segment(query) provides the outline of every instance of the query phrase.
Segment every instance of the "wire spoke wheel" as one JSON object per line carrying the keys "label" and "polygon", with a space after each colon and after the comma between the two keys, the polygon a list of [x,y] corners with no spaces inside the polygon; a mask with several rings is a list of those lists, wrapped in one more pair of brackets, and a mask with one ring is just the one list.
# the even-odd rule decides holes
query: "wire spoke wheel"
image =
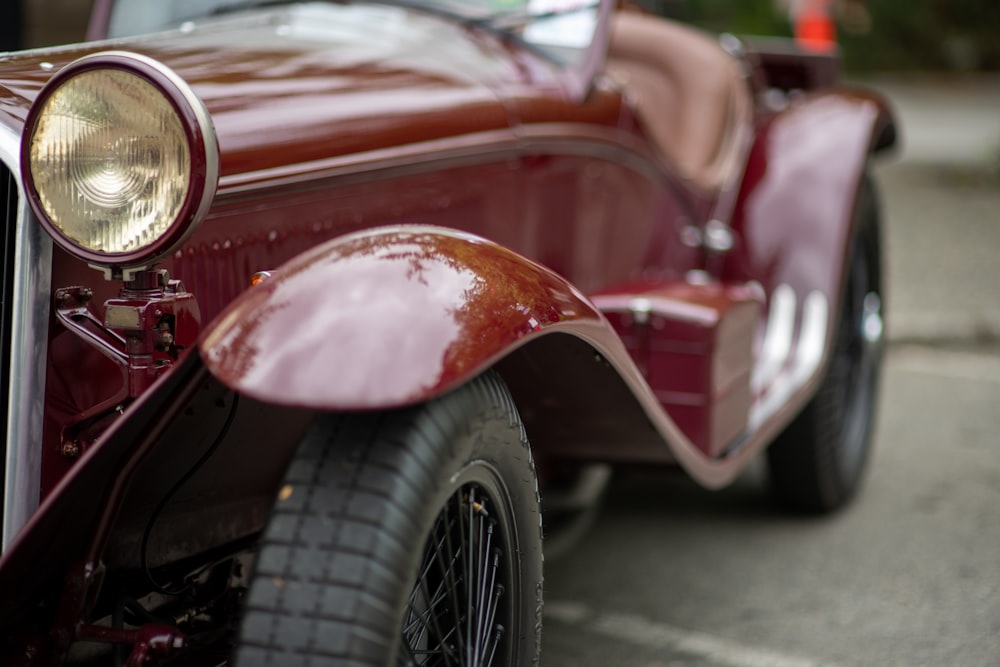
{"label": "wire spoke wheel", "polygon": [[488,667],[502,663],[503,657],[508,652],[505,621],[509,614],[505,593],[511,585],[510,553],[507,549],[502,522],[495,515],[504,510],[481,484],[469,483],[453,494],[439,514],[425,548],[417,580],[407,603],[401,637],[400,665]]}

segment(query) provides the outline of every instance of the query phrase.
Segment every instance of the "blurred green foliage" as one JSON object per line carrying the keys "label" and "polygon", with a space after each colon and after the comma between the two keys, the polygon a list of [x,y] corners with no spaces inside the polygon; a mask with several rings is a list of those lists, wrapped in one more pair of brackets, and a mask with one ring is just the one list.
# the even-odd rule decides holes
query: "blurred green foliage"
{"label": "blurred green foliage", "polygon": [[[985,70],[1000,71],[1000,0],[839,0],[836,16],[839,40],[847,69],[856,72],[896,70]],[[787,15],[771,0],[652,0],[654,10],[688,20],[713,32],[727,31],[739,34],[791,35],[791,28]]]}
{"label": "blurred green foliage", "polygon": [[660,0],[664,7],[666,13],[691,22],[713,32],[729,32],[741,34],[768,35],[790,35],[790,27],[785,15],[775,8],[773,0]]}
{"label": "blurred green foliage", "polygon": [[871,17],[870,32],[854,33],[843,29],[841,41],[848,67],[858,70],[873,69],[1000,70],[1000,3],[995,0],[869,0],[866,5]]}

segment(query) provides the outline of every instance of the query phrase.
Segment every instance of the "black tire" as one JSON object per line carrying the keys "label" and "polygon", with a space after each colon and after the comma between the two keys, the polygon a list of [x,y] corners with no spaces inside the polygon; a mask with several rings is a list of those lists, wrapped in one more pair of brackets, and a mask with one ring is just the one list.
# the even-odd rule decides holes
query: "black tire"
{"label": "black tire", "polygon": [[836,336],[823,380],[816,394],[797,417],[768,449],[768,461],[772,487],[779,502],[788,509],[813,513],[832,512],[847,503],[855,494],[864,475],[869,457],[877,403],[878,384],[882,353],[882,327],[883,309],[880,214],[877,192],[871,179],[865,177],[859,196]]}
{"label": "black tire", "polygon": [[542,602],[542,552],[538,489],[534,466],[524,431],[508,391],[492,372],[443,397],[411,409],[382,413],[320,416],[299,447],[274,506],[251,580],[236,651],[237,666],[278,665],[284,666],[513,665],[536,664],[539,658]]}

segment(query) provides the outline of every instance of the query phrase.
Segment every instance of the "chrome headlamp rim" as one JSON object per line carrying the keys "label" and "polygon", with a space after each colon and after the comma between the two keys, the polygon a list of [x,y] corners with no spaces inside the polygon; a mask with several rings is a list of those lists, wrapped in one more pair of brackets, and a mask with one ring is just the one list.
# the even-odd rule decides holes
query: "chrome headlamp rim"
{"label": "chrome headlamp rim", "polygon": [[[145,55],[124,51],[103,51],[84,56],[71,62],[52,77],[41,89],[26,118],[21,148],[21,169],[26,198],[35,216],[56,244],[72,255],[94,266],[113,270],[137,270],[150,266],[177,248],[195,231],[211,205],[218,184],[220,159],[217,139],[211,118],[204,104],[187,83],[167,66]],[[191,168],[189,187],[177,214],[165,233],[152,242],[140,248],[126,252],[97,252],[82,246],[62,232],[49,218],[35,184],[31,167],[31,149],[42,113],[51,97],[66,83],[77,76],[95,70],[116,70],[137,76],[155,88],[171,106],[181,124],[190,150]]]}

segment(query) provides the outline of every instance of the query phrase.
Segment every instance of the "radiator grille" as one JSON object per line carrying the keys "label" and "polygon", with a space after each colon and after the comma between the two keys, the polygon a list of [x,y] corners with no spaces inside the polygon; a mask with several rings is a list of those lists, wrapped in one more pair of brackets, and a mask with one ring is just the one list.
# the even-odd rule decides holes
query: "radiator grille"
{"label": "radiator grille", "polygon": [[[16,181],[10,169],[0,161],[0,435],[6,436],[8,423],[8,412],[10,392],[10,377],[12,310],[14,274],[13,258],[17,211],[18,207],[18,190]],[[0,449],[0,500],[4,497],[3,488],[5,477],[5,453]]]}

